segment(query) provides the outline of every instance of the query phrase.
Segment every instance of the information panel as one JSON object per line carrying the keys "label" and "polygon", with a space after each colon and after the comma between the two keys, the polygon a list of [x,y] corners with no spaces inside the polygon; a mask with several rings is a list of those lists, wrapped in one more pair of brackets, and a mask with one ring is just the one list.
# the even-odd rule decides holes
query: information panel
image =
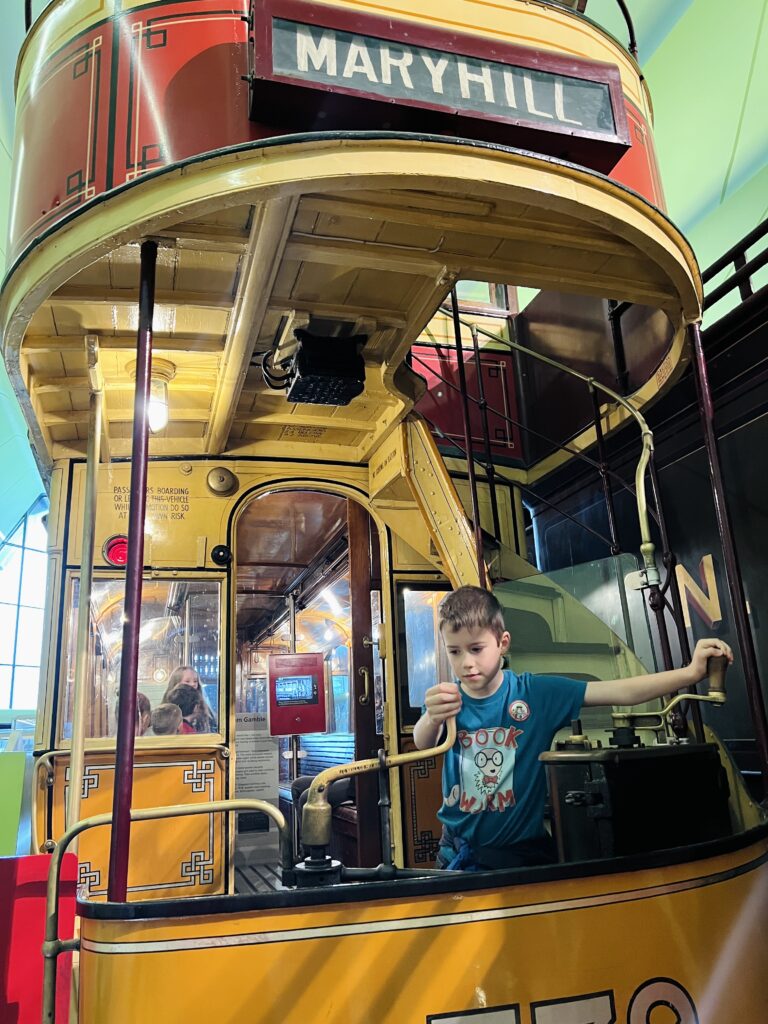
{"label": "information panel", "polygon": [[269,719],[269,731],[272,736],[296,735],[310,733],[325,732],[327,727],[325,677],[325,665],[322,653],[270,655],[268,661]]}

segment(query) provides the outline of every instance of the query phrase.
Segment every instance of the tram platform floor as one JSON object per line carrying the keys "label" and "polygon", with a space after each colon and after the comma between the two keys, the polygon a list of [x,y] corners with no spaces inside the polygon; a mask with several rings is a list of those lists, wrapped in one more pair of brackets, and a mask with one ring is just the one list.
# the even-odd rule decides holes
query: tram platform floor
{"label": "tram platform floor", "polygon": [[278,863],[263,864],[241,865],[235,867],[235,889],[238,894],[268,893],[281,890],[285,888],[281,883]]}

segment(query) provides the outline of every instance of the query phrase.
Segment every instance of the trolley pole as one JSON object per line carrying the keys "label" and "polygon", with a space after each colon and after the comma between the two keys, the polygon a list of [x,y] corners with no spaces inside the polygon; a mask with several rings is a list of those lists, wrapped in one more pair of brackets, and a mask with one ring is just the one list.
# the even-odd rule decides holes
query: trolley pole
{"label": "trolley pole", "polygon": [[461,395],[466,457],[473,517],[479,583],[484,589],[487,585],[483,549],[476,476],[472,450],[470,421],[465,368],[463,358],[463,349],[457,292],[455,286],[451,290],[452,311],[457,357],[457,366]]}
{"label": "trolley pole", "polygon": [[714,429],[714,411],[699,323],[688,326],[688,334],[694,354],[693,368],[715,508],[718,531],[723,552],[727,581],[744,671],[747,693],[755,734],[762,776],[764,797],[768,795],[768,723],[752,634],[746,611],[746,601],[725,493],[717,441]]}
{"label": "trolley pole", "polygon": [[[86,479],[80,579],[78,595],[78,610],[72,733],[70,760],[70,783],[67,813],[67,824],[69,828],[80,820],[84,766],[84,753],[88,696],[87,692],[89,663],[88,648],[93,571],[94,538],[97,503],[98,466],[102,429],[103,397],[101,389],[90,393],[89,435],[87,449]],[[77,851],[77,838],[73,842],[73,852]]]}
{"label": "trolley pole", "polygon": [[139,631],[141,606],[147,481],[148,433],[147,409],[150,395],[153,320],[157,242],[145,240],[141,247],[141,258],[136,376],[132,443],[127,565],[125,583],[124,618],[120,683],[108,888],[108,899],[112,902],[122,902],[126,900],[130,839],[130,815],[132,796],[136,718]]}

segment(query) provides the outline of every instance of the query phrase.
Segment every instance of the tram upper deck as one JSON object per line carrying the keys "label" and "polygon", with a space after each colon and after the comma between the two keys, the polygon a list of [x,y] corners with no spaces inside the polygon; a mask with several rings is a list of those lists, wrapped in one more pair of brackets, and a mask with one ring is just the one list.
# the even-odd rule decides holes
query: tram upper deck
{"label": "tram upper deck", "polygon": [[[673,380],[685,360],[684,326],[699,317],[700,289],[695,260],[685,240],[662,214],[646,87],[634,59],[597,25],[557,4],[516,2],[491,7],[469,0],[411,4],[407,14],[361,3],[235,5],[223,15],[212,2],[89,6],[63,0],[49,6],[29,35],[19,60],[11,267],[0,306],[6,364],[25,411],[41,465],[84,454],[89,375],[85,338],[98,340],[98,375],[109,395],[105,418],[111,454],[129,454],[131,359],[138,295],[139,242],[151,236],[159,243],[153,351],[169,365],[170,424],[152,437],[152,456],[246,455],[327,458],[364,463],[413,406],[423,385],[403,363],[457,280],[480,280],[636,304],[654,324],[627,347],[638,353],[634,399],[640,407]],[[295,328],[324,336],[364,338],[365,390],[346,405],[320,406],[295,401],[265,384],[259,362],[289,354]],[[555,343],[558,356],[600,376],[606,343],[579,332],[577,314]],[[613,409],[607,426],[622,422],[623,410]]]}

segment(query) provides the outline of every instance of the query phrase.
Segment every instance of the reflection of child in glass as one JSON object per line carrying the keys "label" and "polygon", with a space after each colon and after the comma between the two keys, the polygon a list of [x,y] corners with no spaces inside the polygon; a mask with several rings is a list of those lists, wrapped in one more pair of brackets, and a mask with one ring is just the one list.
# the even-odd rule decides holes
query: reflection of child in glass
{"label": "reflection of child in glass", "polygon": [[439,628],[457,683],[441,683],[426,690],[424,711],[414,730],[414,742],[420,750],[437,744],[446,718],[457,717],[457,741],[446,755],[443,768],[443,803],[438,815],[443,827],[437,861],[438,867],[466,870],[522,866],[555,862],[554,843],[544,828],[545,774],[538,755],[549,749],[556,732],[578,716],[582,706],[635,705],[698,683],[706,674],[708,657],[724,655],[732,662],[731,647],[716,639],[699,640],[687,668],[610,681],[581,681],[564,677],[521,675],[503,669],[503,656],[511,643],[498,600],[482,588],[464,586],[446,597],[439,606]]}
{"label": "reflection of child in glass", "polygon": [[151,705],[147,696],[141,692],[137,692],[136,699],[136,709],[137,715],[136,732],[136,736],[141,736],[145,734],[150,727],[151,711]]}
{"label": "reflection of child in glass", "polygon": [[198,733],[196,725],[202,710],[202,698],[200,692],[189,685],[182,684],[173,688],[167,695],[167,702],[176,705],[180,708],[182,717],[181,727],[179,731],[182,735]]}
{"label": "reflection of child in glass", "polygon": [[156,736],[175,735],[181,731],[182,721],[182,712],[178,705],[171,703],[162,703],[153,710],[151,716],[151,728],[150,733]]}
{"label": "reflection of child in glass", "polygon": [[193,724],[195,731],[199,733],[209,733],[217,731],[217,722],[216,717],[205,697],[197,671],[189,666],[180,666],[173,670],[170,676],[167,688],[163,697],[163,702],[171,701],[170,694],[178,685],[185,685],[198,691],[201,702],[201,706]]}

